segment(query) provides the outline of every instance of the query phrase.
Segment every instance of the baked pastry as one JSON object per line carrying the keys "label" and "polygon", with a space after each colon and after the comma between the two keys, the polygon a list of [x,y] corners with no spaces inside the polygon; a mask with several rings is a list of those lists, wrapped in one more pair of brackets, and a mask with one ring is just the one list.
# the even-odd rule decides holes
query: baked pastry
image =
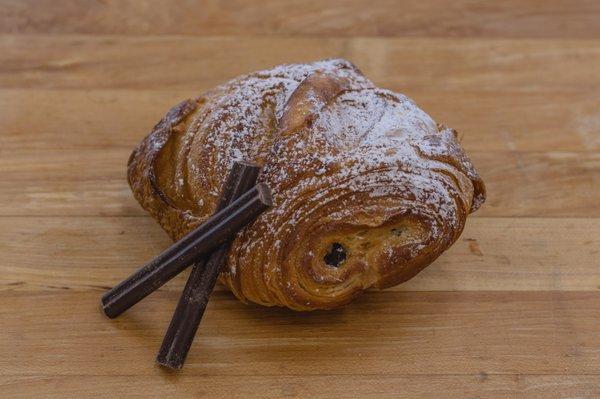
{"label": "baked pastry", "polygon": [[460,236],[468,214],[477,209],[485,199],[484,184],[459,145],[455,131],[437,124],[407,97],[375,86],[350,62],[343,60],[326,60],[308,64],[285,65],[239,77],[197,98],[185,101],[173,108],[131,154],[128,169],[129,183],[137,200],[175,240],[201,223],[214,212],[221,188],[233,160],[242,159],[264,165],[259,181],[266,182],[273,192],[274,206],[236,236],[220,279],[241,300],[269,306],[284,306],[297,310],[330,309],[345,305],[369,288],[386,288],[408,280],[433,261]]}

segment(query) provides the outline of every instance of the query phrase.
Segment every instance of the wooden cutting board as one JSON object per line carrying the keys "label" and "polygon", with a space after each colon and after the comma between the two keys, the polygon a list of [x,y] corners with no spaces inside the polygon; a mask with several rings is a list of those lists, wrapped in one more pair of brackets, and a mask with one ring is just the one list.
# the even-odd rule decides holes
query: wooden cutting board
{"label": "wooden cutting board", "polygon": [[[535,398],[600,397],[600,22],[600,3],[596,1],[393,1],[266,1],[253,5],[219,0],[204,2],[71,1],[0,1],[0,397],[312,397]],[[436,119],[461,131],[463,144],[488,186],[488,202],[470,219],[461,238],[447,253],[409,283],[381,292],[371,292],[347,308],[329,312],[300,313],[241,304],[221,287],[215,293],[183,371],[169,374],[154,365],[154,359],[186,276],[181,276],[116,320],[105,319],[98,308],[101,294],[168,245],[170,240],[133,200],[125,179],[125,165],[131,150],[172,105],[239,74],[287,62],[310,61],[327,57],[344,57],[354,62],[378,85],[407,94]]]}

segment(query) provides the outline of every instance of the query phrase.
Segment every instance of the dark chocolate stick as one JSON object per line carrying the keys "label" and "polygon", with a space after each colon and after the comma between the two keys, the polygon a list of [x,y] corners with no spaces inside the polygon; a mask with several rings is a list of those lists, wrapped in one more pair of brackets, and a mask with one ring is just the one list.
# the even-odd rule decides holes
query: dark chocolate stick
{"label": "dark chocolate stick", "polygon": [[[229,249],[230,241],[221,244],[209,257],[208,261],[194,265],[178,303],[156,359],[157,363],[168,368],[178,369],[182,367],[192,343],[208,302]],[[227,200],[228,195],[232,201],[252,187],[259,172],[259,167],[246,167],[244,170],[248,176],[232,173],[228,180],[238,179],[229,185],[236,189],[224,191],[221,198]]]}
{"label": "dark chocolate stick", "polygon": [[104,313],[111,318],[116,317],[164,284],[204,255],[215,249],[219,245],[232,237],[242,228],[272,204],[269,188],[263,183],[259,183],[250,190],[222,210],[216,213],[203,224],[174,244],[153,260],[106,293],[102,298],[102,305]]}
{"label": "dark chocolate stick", "polygon": [[209,297],[213,290],[219,275],[220,270],[229,249],[229,242],[214,251],[202,267],[193,268],[172,319],[156,359],[157,363],[162,366],[174,369],[182,368],[208,303]]}

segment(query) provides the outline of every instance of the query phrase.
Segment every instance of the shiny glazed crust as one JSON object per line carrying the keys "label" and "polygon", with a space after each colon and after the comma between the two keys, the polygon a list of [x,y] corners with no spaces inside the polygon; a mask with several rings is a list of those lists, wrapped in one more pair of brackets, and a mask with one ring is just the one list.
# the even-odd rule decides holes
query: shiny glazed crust
{"label": "shiny glazed crust", "polygon": [[405,96],[375,87],[354,65],[344,60],[328,60],[307,64],[286,65],[239,77],[195,99],[185,101],[173,108],[133,152],[129,161],[128,178],[135,197],[175,240],[205,220],[214,211],[220,191],[232,162],[238,158],[264,165],[259,181],[267,182],[273,192],[274,206],[236,236],[220,279],[241,300],[269,306],[285,306],[297,310],[330,309],[345,305],[369,288],[386,288],[408,280],[432,262],[458,238],[462,231],[468,214],[478,208],[486,198],[484,185],[459,145],[456,132],[437,124]]}

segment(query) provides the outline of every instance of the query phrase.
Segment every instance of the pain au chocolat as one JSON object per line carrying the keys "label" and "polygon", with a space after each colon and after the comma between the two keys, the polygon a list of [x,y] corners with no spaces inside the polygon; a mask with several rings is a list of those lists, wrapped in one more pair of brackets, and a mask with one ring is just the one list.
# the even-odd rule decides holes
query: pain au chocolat
{"label": "pain au chocolat", "polygon": [[175,241],[214,213],[222,185],[234,160],[250,161],[263,166],[259,179],[272,189],[274,206],[236,236],[219,279],[240,299],[268,306],[284,306],[297,310],[330,309],[345,305],[368,289],[390,287],[408,280],[432,262],[460,236],[469,213],[477,209],[485,200],[485,186],[457,141],[457,132],[438,124],[405,96],[377,87],[352,64],[344,60],[327,60],[308,64],[285,65],[239,77],[197,97],[183,102],[171,109],[132,153],[128,167],[128,180],[136,198]]}

